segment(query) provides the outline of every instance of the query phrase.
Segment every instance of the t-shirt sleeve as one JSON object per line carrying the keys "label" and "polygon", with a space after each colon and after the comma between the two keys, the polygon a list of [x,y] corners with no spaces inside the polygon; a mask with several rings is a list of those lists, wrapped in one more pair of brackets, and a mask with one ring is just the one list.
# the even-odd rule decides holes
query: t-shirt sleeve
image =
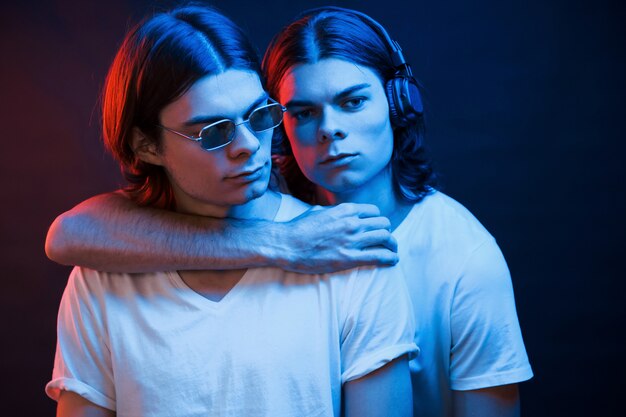
{"label": "t-shirt sleeve", "polygon": [[494,239],[490,237],[472,252],[462,269],[453,296],[451,310],[451,339],[450,378],[452,390],[470,390],[519,382],[529,379],[533,376],[524,345],[516,312],[513,290],[510,274],[503,256]]}
{"label": "t-shirt sleeve", "polygon": [[383,366],[389,362],[405,354],[411,357],[417,355],[418,349],[414,342],[415,325],[413,312],[407,289],[399,268],[395,267],[375,268],[365,267],[359,269],[348,278],[345,299],[340,301],[345,317],[341,337],[342,383],[359,378]]}
{"label": "t-shirt sleeve", "polygon": [[98,275],[95,271],[86,270],[76,267],[71,273],[60,304],[57,327],[57,344],[52,379],[46,386],[45,390],[48,396],[58,402],[62,390],[71,391],[98,405],[115,411],[115,394],[111,358],[104,332],[104,319],[98,305],[102,294],[98,294],[99,280],[97,276],[84,277],[91,274]]}

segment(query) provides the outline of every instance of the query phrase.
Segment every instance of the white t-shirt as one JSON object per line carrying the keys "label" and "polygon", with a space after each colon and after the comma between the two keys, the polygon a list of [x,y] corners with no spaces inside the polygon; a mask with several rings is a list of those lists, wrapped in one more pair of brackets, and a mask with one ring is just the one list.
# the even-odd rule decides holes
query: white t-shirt
{"label": "white t-shirt", "polygon": [[404,272],[416,317],[416,342],[420,349],[420,355],[410,363],[413,383],[415,416],[451,416],[451,390],[470,390],[515,383],[529,379],[533,375],[524,346],[517,317],[510,274],[503,256],[494,239],[470,212],[457,202],[440,192],[435,192],[413,207],[409,214],[393,233],[399,244],[400,266]]}
{"label": "white t-shirt", "polygon": [[[341,383],[364,376],[396,358],[415,350],[411,305],[403,278],[396,268],[362,268],[335,274],[305,275],[286,272],[275,268],[249,269],[235,286],[218,302],[211,301],[189,288],[176,272],[144,274],[111,274],[75,267],[62,298],[58,321],[58,340],[53,377],[46,387],[47,395],[57,400],[61,390],[73,391],[94,403],[117,412],[118,416],[318,416],[340,415]],[[283,196],[276,221],[285,221],[301,213],[307,206],[288,196]]]}

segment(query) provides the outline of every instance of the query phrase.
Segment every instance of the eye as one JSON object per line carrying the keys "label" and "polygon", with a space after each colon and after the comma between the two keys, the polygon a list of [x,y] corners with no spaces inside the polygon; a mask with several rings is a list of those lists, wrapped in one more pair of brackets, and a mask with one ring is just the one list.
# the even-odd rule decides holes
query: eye
{"label": "eye", "polygon": [[355,110],[360,109],[363,105],[365,103],[366,99],[365,97],[353,97],[346,100],[341,103],[342,108],[348,109],[351,110]]}
{"label": "eye", "polygon": [[289,115],[294,119],[298,121],[305,121],[313,117],[314,113],[313,109],[309,108],[300,108],[302,109],[295,110],[291,110],[289,111]]}

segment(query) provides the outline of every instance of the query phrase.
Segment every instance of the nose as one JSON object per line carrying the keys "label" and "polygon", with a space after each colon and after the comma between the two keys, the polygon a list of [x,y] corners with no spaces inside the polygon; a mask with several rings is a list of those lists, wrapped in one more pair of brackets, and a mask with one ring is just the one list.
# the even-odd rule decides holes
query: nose
{"label": "nose", "polygon": [[346,139],[347,133],[341,128],[341,124],[339,122],[339,118],[332,109],[327,109],[323,112],[318,129],[318,134],[317,136],[318,142],[323,143],[332,140]]}
{"label": "nose", "polygon": [[235,159],[244,157],[248,157],[258,151],[260,147],[260,141],[256,134],[249,129],[247,123],[236,125],[233,141],[228,146],[228,154],[230,158]]}

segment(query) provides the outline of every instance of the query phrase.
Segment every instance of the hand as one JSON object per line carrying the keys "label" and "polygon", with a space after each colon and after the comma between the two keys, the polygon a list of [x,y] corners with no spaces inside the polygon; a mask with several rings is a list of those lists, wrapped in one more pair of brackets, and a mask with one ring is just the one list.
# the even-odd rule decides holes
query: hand
{"label": "hand", "polygon": [[386,217],[382,217],[378,208],[374,205],[345,203],[334,207],[320,209],[313,208],[287,223],[281,223],[283,238],[277,240],[285,244],[278,250],[277,259],[282,269],[304,273],[322,273],[343,270],[363,265],[392,265],[398,262],[397,243],[390,230],[390,222]]}

